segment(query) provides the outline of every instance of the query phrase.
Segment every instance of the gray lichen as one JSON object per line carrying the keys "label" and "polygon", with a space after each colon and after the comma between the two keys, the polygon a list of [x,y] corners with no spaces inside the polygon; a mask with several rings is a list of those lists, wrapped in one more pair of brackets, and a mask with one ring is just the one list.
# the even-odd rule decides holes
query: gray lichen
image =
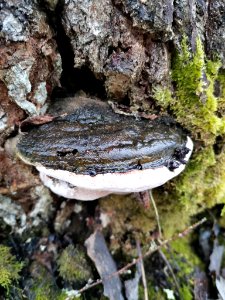
{"label": "gray lichen", "polygon": [[21,206],[14,202],[8,197],[0,195],[0,218],[2,218],[5,223],[14,228],[17,228],[18,230],[19,231],[24,229],[26,224],[26,215]]}
{"label": "gray lichen", "polygon": [[45,220],[45,222],[48,220],[53,210],[53,208],[52,204],[53,200],[48,189],[42,186],[36,186],[34,189],[34,196],[38,197],[34,207],[30,213],[29,214],[29,218],[33,219],[32,220],[32,226],[39,226],[42,220]]}
{"label": "gray lichen", "polygon": [[0,16],[0,25],[1,29],[0,33],[0,37],[2,37],[9,41],[17,42],[20,41],[27,41],[27,40],[29,36],[29,31],[28,27],[29,23],[28,21],[28,17],[32,15],[33,12],[32,3],[25,0],[21,0],[9,1],[2,0],[1,3],[1,8],[2,8]]}
{"label": "gray lichen", "polygon": [[218,54],[224,65],[225,61],[225,46],[224,48],[225,41],[225,26],[224,17],[225,13],[224,0],[218,0],[216,1],[209,1],[208,16],[209,14],[208,24],[206,34],[207,41],[206,46],[207,44],[207,49],[211,55],[211,57],[216,53]]}
{"label": "gray lichen", "polygon": [[80,0],[76,1],[72,0],[65,0],[65,7],[63,15],[63,21],[66,32],[71,38],[71,42],[74,52],[74,63],[75,67],[80,67],[88,61],[93,65],[93,69],[97,72],[102,72],[103,65],[108,53],[108,48],[104,46],[104,43],[108,44],[112,44],[112,29],[111,16],[114,11],[110,0],[102,0],[86,1]]}
{"label": "gray lichen", "polygon": [[36,186],[31,193],[31,197],[35,198],[37,199],[36,203],[30,213],[27,216],[21,205],[18,204],[14,201],[8,197],[0,195],[0,218],[2,218],[4,222],[12,228],[12,231],[21,234],[29,228],[39,227],[43,220],[47,221],[49,218],[53,210],[52,202],[53,200],[47,188],[40,186]]}
{"label": "gray lichen", "polygon": [[46,86],[46,82],[40,82],[37,86],[34,92],[34,94],[33,98],[37,105],[37,112],[42,115],[46,112],[47,108],[47,105],[44,105],[46,101],[48,96]]}
{"label": "gray lichen", "polygon": [[161,40],[170,40],[173,35],[172,29],[173,15],[173,1],[169,0],[159,1],[154,1],[122,0],[115,0],[116,3],[122,5],[122,10],[131,17],[133,22],[133,26],[143,29],[154,36],[155,36]]}
{"label": "gray lichen", "polygon": [[18,0],[8,1],[2,0],[0,7],[1,11],[0,18],[0,38],[7,43],[7,47],[3,47],[1,64],[0,69],[0,79],[5,85],[8,91],[8,97],[30,116],[44,114],[47,108],[46,100],[48,95],[56,85],[60,85],[59,80],[62,72],[61,65],[61,59],[56,47],[56,43],[53,37],[53,29],[48,25],[47,15],[43,11],[39,9],[39,5],[38,1]]}
{"label": "gray lichen", "polygon": [[39,83],[35,91],[34,98],[35,99],[37,104],[43,105],[45,102],[47,98],[46,82],[43,82]]}
{"label": "gray lichen", "polygon": [[33,115],[37,113],[37,111],[35,105],[27,100],[27,94],[31,92],[31,83],[29,79],[29,75],[33,64],[34,62],[34,58],[32,58],[22,61],[5,71],[5,76],[4,74],[3,79],[8,89],[8,94],[12,100],[13,101],[20,107],[25,110],[28,114]]}
{"label": "gray lichen", "polygon": [[26,39],[22,33],[23,29],[22,25],[18,22],[18,20],[13,16],[14,15],[10,13],[4,17],[2,24],[3,25],[2,29],[2,32],[6,34],[4,35],[9,35],[13,41],[19,41],[24,40]]}
{"label": "gray lichen", "polygon": [[2,108],[1,107],[0,105],[0,133],[4,131],[7,127],[7,121],[8,119],[6,114]]}
{"label": "gray lichen", "polygon": [[[44,81],[37,84],[37,86],[32,88],[32,85],[29,78],[33,64],[34,64],[34,59],[33,57],[26,60],[22,61],[8,69],[3,71],[3,80],[6,85],[8,90],[8,94],[12,101],[16,103],[19,107],[26,111],[29,115],[33,115],[44,114],[47,108],[47,105],[44,105],[47,99],[47,95],[46,82]],[[34,92],[33,101],[36,102],[36,105],[27,99],[29,99],[29,95],[32,91],[33,88]]]}

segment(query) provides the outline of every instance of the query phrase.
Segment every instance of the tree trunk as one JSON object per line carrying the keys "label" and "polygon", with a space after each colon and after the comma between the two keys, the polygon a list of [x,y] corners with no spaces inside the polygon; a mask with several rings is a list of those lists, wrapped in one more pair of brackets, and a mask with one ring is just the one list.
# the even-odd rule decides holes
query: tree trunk
{"label": "tree trunk", "polygon": [[[225,4],[223,0],[207,1],[186,0],[182,1],[163,0],[159,1],[121,0],[39,0],[34,1],[22,0],[1,0],[0,7],[0,187],[0,212],[3,243],[8,243],[8,232],[12,233],[13,244],[17,243],[24,254],[30,251],[22,244],[28,239],[38,239],[31,252],[36,255],[36,260],[51,269],[56,260],[56,255],[50,249],[47,257],[36,248],[45,242],[48,248],[50,233],[59,236],[64,243],[66,239],[82,244],[90,232],[90,224],[87,231],[85,218],[89,223],[103,215],[110,219],[108,226],[113,237],[110,244],[111,250],[121,249],[126,252],[128,243],[132,254],[132,238],[141,236],[143,244],[147,242],[149,231],[154,230],[157,225],[154,210],[147,211],[140,207],[133,196],[113,196],[91,203],[82,203],[56,196],[43,186],[35,169],[20,161],[16,155],[15,145],[22,121],[29,117],[43,116],[48,113],[55,102],[60,98],[83,96],[105,101],[109,100],[124,106],[133,114],[142,113],[146,115],[168,115],[175,119],[192,137],[195,149],[191,160],[183,174],[162,187],[153,191],[165,237],[170,235],[190,224],[190,217],[225,201],[225,69]],[[55,253],[63,246],[54,240]],[[123,238],[127,232],[132,232],[132,237]],[[23,286],[30,286],[27,278]]]}

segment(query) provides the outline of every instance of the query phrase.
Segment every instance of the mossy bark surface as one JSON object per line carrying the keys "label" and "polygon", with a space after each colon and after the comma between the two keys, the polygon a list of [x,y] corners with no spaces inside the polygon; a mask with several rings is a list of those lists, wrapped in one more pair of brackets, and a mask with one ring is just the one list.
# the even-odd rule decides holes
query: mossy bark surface
{"label": "mossy bark surface", "polygon": [[[140,240],[145,250],[152,238],[152,233],[157,227],[154,208],[146,210],[136,200],[136,195],[113,195],[95,202],[82,204],[78,201],[65,199],[52,193],[42,185],[36,170],[20,161],[13,150],[14,138],[18,135],[21,122],[28,117],[40,117],[49,112],[57,114],[58,110],[53,108],[58,100],[62,103],[64,98],[76,95],[114,102],[126,112],[136,115],[140,113],[150,118],[156,115],[173,117],[193,139],[195,147],[193,155],[184,173],[153,192],[159,215],[164,237],[168,237],[189,225],[192,217],[225,201],[225,24],[224,15],[225,5],[223,0],[207,1],[178,1],[166,0],[162,1],[98,0],[87,1],[79,0],[39,0],[31,1],[21,0],[7,1],[3,0],[0,6],[0,198],[0,212],[1,244],[10,246],[20,259],[15,263],[14,256],[7,254],[15,274],[10,271],[8,279],[0,284],[2,293],[6,295],[10,286],[11,299],[25,291],[27,299],[65,299],[69,296],[60,288],[69,286],[61,275],[58,286],[54,277],[60,268],[57,264],[70,243],[82,245],[97,225],[101,226],[107,238],[109,248],[124,257],[124,252],[131,257],[136,256],[135,240]],[[18,282],[18,274],[20,270],[20,260],[25,260],[23,278]],[[100,299],[101,289],[95,290],[93,298]],[[184,294],[189,295],[189,288],[183,286]],[[0,253],[0,260],[4,261],[4,255]],[[45,285],[42,278],[46,278]],[[74,288],[72,283],[69,288]]]}

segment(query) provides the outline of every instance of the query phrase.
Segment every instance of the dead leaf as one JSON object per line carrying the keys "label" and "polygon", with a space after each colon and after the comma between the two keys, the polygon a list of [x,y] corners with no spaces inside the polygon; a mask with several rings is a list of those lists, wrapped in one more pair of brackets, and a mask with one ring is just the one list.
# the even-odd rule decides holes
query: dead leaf
{"label": "dead leaf", "polygon": [[213,250],[210,256],[210,260],[209,271],[216,274],[216,276],[219,276],[220,274],[221,264],[224,251],[224,246],[218,245],[216,240],[215,239]]}
{"label": "dead leaf", "polygon": [[138,290],[139,288],[139,283],[141,276],[141,268],[140,263],[137,263],[135,275],[136,276],[132,279],[126,280],[124,284],[125,284],[125,288],[126,298],[129,300],[138,300],[139,298]]}
{"label": "dead leaf", "polygon": [[25,119],[25,120],[20,123],[20,131],[23,132],[28,131],[26,130],[32,126],[36,126],[51,122],[53,120],[57,117],[55,116],[49,115],[45,115],[43,116],[39,116],[29,117]]}
{"label": "dead leaf", "polygon": [[[107,297],[111,300],[122,300],[124,299],[121,291],[122,287],[119,275],[109,276],[111,274],[117,272],[116,264],[115,263],[107,247],[104,237],[100,231],[96,230],[85,242],[85,246],[87,247],[87,253],[94,263],[102,280],[103,280],[104,294]],[[106,278],[108,276],[110,277]]]}
{"label": "dead leaf", "polygon": [[220,276],[220,278],[219,276],[216,280],[216,285],[217,289],[219,292],[219,293],[223,300],[225,300],[225,279]]}

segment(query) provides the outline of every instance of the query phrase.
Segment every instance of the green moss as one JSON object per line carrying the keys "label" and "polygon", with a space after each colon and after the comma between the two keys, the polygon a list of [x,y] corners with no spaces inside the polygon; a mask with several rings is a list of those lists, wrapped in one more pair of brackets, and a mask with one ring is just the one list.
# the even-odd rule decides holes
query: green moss
{"label": "green moss", "polygon": [[154,94],[154,98],[155,98],[162,108],[167,108],[172,104],[174,100],[172,96],[171,89],[170,91],[169,87],[154,86],[153,89]]}
{"label": "green moss", "polygon": [[[191,243],[187,236],[186,238],[181,238],[174,241],[170,244],[171,247],[173,251],[174,254],[174,252],[181,258],[180,261],[180,266],[182,266],[182,269],[185,275],[193,273],[193,268],[197,266],[201,267],[201,262],[198,256],[196,256],[194,251],[193,250],[190,245]],[[185,261],[182,259],[185,258]]]}
{"label": "green moss", "polygon": [[110,219],[110,223],[111,233],[114,237],[111,241],[111,250],[115,251],[122,248],[126,254],[136,256],[137,252],[135,244],[133,241],[137,238],[145,244],[150,241],[150,237],[149,232],[155,229],[156,225],[154,210],[150,209],[145,209],[143,205],[138,201],[137,197],[133,193],[128,195],[111,195],[106,198],[98,200],[101,208],[101,212],[107,214]]}
{"label": "green moss", "polygon": [[[164,290],[158,289],[156,290],[152,284],[150,283],[149,282],[147,286],[148,290],[148,295],[149,299],[160,300],[165,300],[167,299],[166,294],[162,291]],[[139,288],[139,300],[145,299],[144,298],[144,290],[142,285],[140,285]]]}
{"label": "green moss", "polygon": [[212,144],[214,141],[216,136],[225,132],[225,118],[217,115],[218,109],[218,103],[221,103],[221,99],[218,99],[214,94],[214,84],[218,77],[218,71],[222,64],[218,61],[214,62],[206,59],[201,41],[198,37],[196,41],[196,50],[194,54],[188,51],[187,38],[184,38],[181,44],[181,51],[174,57],[172,65],[172,80],[175,86],[175,91],[173,95],[169,87],[163,88],[159,87],[155,87],[154,94],[155,99],[165,108],[170,107],[173,111],[177,119],[183,126],[191,131],[195,137],[203,141],[208,144]]}
{"label": "green moss", "polygon": [[55,278],[48,271],[48,270],[41,265],[34,261],[30,267],[31,273],[32,273],[31,278],[27,281],[26,286],[31,288],[27,289],[27,295],[29,299],[40,300],[66,300],[67,298],[66,294],[65,292],[60,290],[56,284],[55,282]]}
{"label": "green moss", "polygon": [[34,284],[35,288],[33,288],[34,296],[32,299],[37,300],[77,300],[82,299],[79,297],[69,297],[64,291],[60,291],[54,284],[52,281],[51,283],[48,281],[44,283],[42,280],[42,284],[37,285],[37,283]]}
{"label": "green moss", "polygon": [[193,158],[190,162],[185,172],[177,181],[176,191],[177,191],[179,198],[183,203],[187,204],[191,202],[194,203],[198,202],[203,204],[205,190],[208,184],[205,179],[211,167],[215,166],[216,162],[214,152],[212,146],[210,146],[199,151]]}
{"label": "green moss", "polygon": [[33,282],[32,286],[32,290],[33,296],[35,300],[46,300],[57,299],[57,296],[58,292],[56,292],[57,289],[53,281],[44,269],[42,273],[44,275],[42,276],[38,276]]}
{"label": "green moss", "polygon": [[[176,279],[180,287],[179,292],[180,296],[182,296],[182,299],[187,300],[193,299],[194,279],[194,271],[196,267],[201,267],[202,264],[198,257],[195,254],[193,250],[190,246],[190,241],[187,237],[182,239],[178,239],[174,241],[170,244],[170,250],[168,253],[165,249],[163,250],[175,273]],[[174,285],[172,278],[171,280],[171,284]]]}
{"label": "green moss", "polygon": [[185,300],[191,300],[193,299],[193,295],[190,290],[188,286],[182,286],[180,290],[180,294],[182,295],[182,299]]}
{"label": "green moss", "polygon": [[23,263],[18,261],[15,256],[12,255],[9,247],[2,245],[0,245],[0,285],[8,291],[12,285],[14,281],[16,281],[20,278],[19,273],[22,269],[23,267]]}
{"label": "green moss", "polygon": [[58,264],[59,272],[61,277],[65,280],[69,282],[77,282],[88,281],[88,280],[91,276],[91,271],[86,259],[83,251],[79,249],[74,247],[73,245],[70,245],[64,249],[61,254],[57,262]]}
{"label": "green moss", "polygon": [[218,111],[221,115],[225,116],[225,70],[223,70],[219,72],[217,80],[218,80],[219,86],[219,90],[218,107]]}
{"label": "green moss", "polygon": [[[185,221],[192,215],[207,207],[211,207],[216,204],[225,202],[225,155],[222,147],[225,143],[225,72],[220,70],[221,64],[219,61],[211,61],[206,58],[202,44],[199,38],[196,41],[196,49],[194,53],[190,53],[188,45],[187,38],[184,38],[181,44],[180,52],[175,55],[172,62],[172,69],[171,86],[163,87],[158,86],[154,88],[154,96],[157,102],[165,109],[169,108],[173,113],[178,122],[185,128],[189,130],[195,144],[195,151],[185,171],[178,177],[166,185],[169,194],[164,198],[164,202],[170,203],[171,199],[175,199],[179,202],[178,209],[174,207],[172,219],[179,220],[179,218]],[[163,215],[165,225],[164,230],[167,231],[172,227],[166,228],[169,223],[168,218]],[[216,147],[222,148],[219,150],[215,152]],[[183,215],[185,210],[186,216]]]}
{"label": "green moss", "polygon": [[[193,299],[194,279],[194,271],[196,267],[201,267],[201,263],[198,257],[194,254],[193,250],[190,246],[190,242],[187,238],[185,239],[180,239],[173,241],[170,245],[170,252],[163,248],[162,250],[166,256],[169,263],[172,268],[178,284],[179,288],[179,299],[185,300],[189,300]],[[150,299],[167,299],[165,291],[154,283],[147,277],[148,294]],[[168,269],[165,273],[166,277],[163,279],[163,283],[166,289],[174,291],[174,294],[177,294],[177,288],[171,275]],[[139,291],[139,299],[144,299],[144,294],[143,288],[140,284]],[[147,266],[145,262],[145,269]]]}
{"label": "green moss", "polygon": [[160,189],[154,190],[155,197],[160,215],[161,223],[165,236],[170,236],[174,234],[174,230],[180,231],[189,225],[190,221],[189,222],[190,217],[197,213],[220,203],[225,203],[225,153],[220,153],[219,155],[215,155],[213,146],[208,146],[201,149],[194,154],[185,171],[180,176],[169,182],[164,186],[165,192],[160,194]]}
{"label": "green moss", "polygon": [[[156,228],[155,216],[152,207],[146,211],[133,195],[122,196],[113,195],[104,199],[100,200],[101,211],[110,216],[111,222],[111,233],[114,237],[111,241],[111,249],[116,250],[115,243],[117,243],[117,248],[122,247],[124,253],[136,256],[136,248],[133,242],[134,248],[132,251],[132,239],[139,238],[143,243],[142,249],[144,254],[146,250],[145,245],[149,248],[150,236],[150,231]],[[182,295],[182,299],[188,300],[193,298],[193,274],[195,266],[200,266],[200,262],[197,256],[195,256],[187,238],[177,240],[170,244],[172,250],[168,253],[164,248],[164,252],[174,271],[180,287],[180,295]],[[161,189],[153,190],[155,200],[159,213],[160,221],[163,226],[164,232],[166,236],[173,234],[175,230],[183,230],[188,223],[190,215],[185,209],[185,205],[179,202],[178,203],[168,194]],[[155,289],[155,283],[151,282],[150,276],[147,276],[149,297],[153,299],[166,299],[166,295],[163,289]],[[177,291],[171,276],[167,278],[168,284],[168,288]],[[139,299],[143,299],[143,289],[140,285],[139,290]],[[209,158],[209,165],[215,163]],[[145,268],[148,269],[148,266],[145,260]],[[126,231],[126,235],[122,234]]]}

